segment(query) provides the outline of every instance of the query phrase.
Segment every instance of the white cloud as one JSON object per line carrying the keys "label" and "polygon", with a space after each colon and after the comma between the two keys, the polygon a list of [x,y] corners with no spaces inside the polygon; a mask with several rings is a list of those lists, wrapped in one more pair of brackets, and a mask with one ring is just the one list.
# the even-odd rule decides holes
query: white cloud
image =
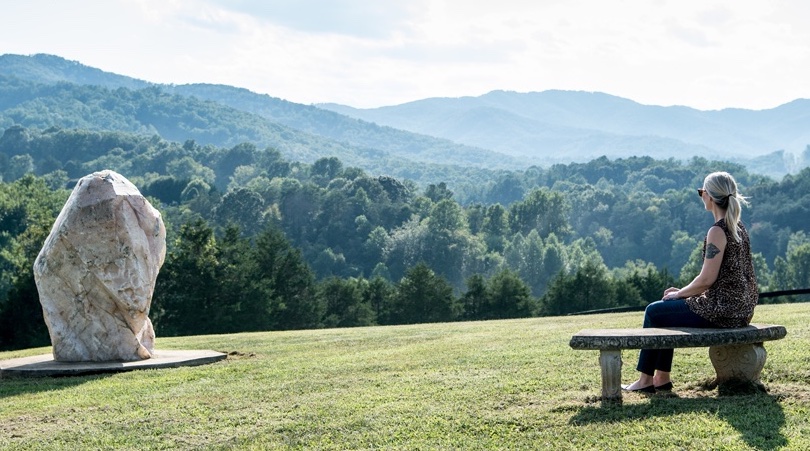
{"label": "white cloud", "polygon": [[413,15],[420,11],[423,1],[379,1],[355,0],[207,0],[211,4],[223,9],[240,13],[257,19],[262,22],[304,32],[319,34],[337,34],[362,38],[379,39],[388,37],[405,27]]}
{"label": "white cloud", "polygon": [[477,95],[496,89],[527,91],[558,89],[600,91],[651,104],[683,104],[701,108],[744,107],[766,109],[799,97],[810,98],[810,86],[803,80],[810,71],[810,3],[799,0],[764,2],[753,0],[536,0],[424,0],[415,1],[371,0],[64,0],[57,2],[31,0],[6,4],[0,20],[0,50],[11,53],[53,53],[101,69],[161,83],[211,82],[234,85],[303,103],[336,102],[363,107],[400,103],[427,97]]}

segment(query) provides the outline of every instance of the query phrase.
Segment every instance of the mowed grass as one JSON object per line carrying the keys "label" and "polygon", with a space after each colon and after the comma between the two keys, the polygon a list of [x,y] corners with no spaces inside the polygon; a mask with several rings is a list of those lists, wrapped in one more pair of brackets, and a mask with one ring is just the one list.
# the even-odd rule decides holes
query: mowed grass
{"label": "mowed grass", "polygon": [[[754,322],[785,324],[789,330],[787,339],[765,343],[769,356],[762,377],[770,392],[726,397],[702,388],[714,373],[705,348],[677,350],[674,365],[675,396],[626,394],[622,406],[602,406],[599,401],[600,379],[597,351],[574,351],[567,346],[571,335],[583,328],[638,327],[642,313],[632,313],[444,324],[260,333],[158,339],[158,349],[211,349],[229,353],[228,360],[204,366],[76,377],[0,380],[0,449],[556,449],[810,449],[810,304],[758,306]],[[638,351],[624,352],[624,380],[632,381]],[[0,353],[0,360],[50,352],[49,348]]]}

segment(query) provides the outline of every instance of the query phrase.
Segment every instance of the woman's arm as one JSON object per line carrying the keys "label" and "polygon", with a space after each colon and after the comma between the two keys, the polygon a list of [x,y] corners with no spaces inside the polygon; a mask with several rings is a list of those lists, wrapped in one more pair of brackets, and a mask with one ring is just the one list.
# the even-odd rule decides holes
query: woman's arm
{"label": "woman's arm", "polygon": [[707,290],[717,279],[722,262],[724,253],[727,243],[727,239],[722,228],[714,226],[708,230],[706,249],[702,268],[700,273],[691,283],[684,287],[679,289],[673,287],[666,290],[663,299],[674,299],[685,298],[698,295]]}

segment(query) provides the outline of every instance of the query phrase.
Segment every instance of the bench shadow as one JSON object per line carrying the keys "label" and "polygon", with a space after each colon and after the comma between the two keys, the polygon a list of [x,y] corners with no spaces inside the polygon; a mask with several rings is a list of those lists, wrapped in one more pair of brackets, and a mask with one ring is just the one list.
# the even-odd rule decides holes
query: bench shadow
{"label": "bench shadow", "polygon": [[629,405],[611,404],[588,406],[583,407],[569,420],[569,424],[574,426],[587,424],[647,420],[677,415],[685,413],[707,413],[724,420],[740,433],[742,440],[750,447],[760,450],[775,450],[788,445],[788,439],[780,432],[785,424],[785,414],[779,402],[781,397],[764,393],[750,395],[736,395],[694,398],[680,398],[676,396],[651,396],[649,403]]}

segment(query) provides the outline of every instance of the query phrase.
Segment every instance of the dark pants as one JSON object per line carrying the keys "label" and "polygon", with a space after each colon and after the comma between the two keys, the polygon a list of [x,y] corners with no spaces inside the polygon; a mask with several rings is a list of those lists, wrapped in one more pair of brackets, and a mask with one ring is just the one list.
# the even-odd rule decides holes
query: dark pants
{"label": "dark pants", "polygon": [[[683,299],[667,300],[661,300],[651,303],[646,307],[643,328],[668,327],[681,327],[712,328],[717,326],[702,317],[691,311]],[[654,375],[655,370],[670,372],[673,358],[673,349],[644,349],[640,352],[637,370],[648,375]]]}

